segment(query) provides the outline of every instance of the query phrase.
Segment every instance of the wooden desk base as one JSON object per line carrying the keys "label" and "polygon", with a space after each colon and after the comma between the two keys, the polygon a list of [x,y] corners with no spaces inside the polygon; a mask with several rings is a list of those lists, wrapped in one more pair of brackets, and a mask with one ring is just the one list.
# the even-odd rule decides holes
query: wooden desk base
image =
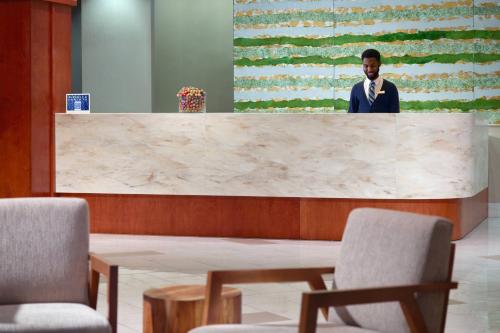
{"label": "wooden desk base", "polygon": [[90,207],[91,225],[91,232],[100,233],[225,237],[292,239],[323,240],[340,240],[350,211],[360,207],[370,207],[392,209],[445,217],[454,223],[453,240],[461,239],[488,216],[488,188],[471,198],[418,200],[344,199],[275,198],[269,197],[221,197],[199,196],[125,195],[103,194],[57,194],[66,197],[79,197],[87,199]]}
{"label": "wooden desk base", "polygon": [[[204,306],[205,290],[205,285],[178,285],[157,289],[151,289],[144,292],[143,297],[144,302],[143,333],[185,333],[194,328],[202,325],[202,318]],[[241,291],[235,288],[223,287],[222,296],[222,310],[220,314],[220,323],[230,324],[231,323],[237,324],[241,323]]]}

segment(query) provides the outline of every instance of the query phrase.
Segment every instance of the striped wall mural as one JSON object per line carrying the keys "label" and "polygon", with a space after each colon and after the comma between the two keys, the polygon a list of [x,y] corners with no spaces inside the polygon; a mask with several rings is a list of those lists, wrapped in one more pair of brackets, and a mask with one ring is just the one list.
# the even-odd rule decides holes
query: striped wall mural
{"label": "striped wall mural", "polygon": [[346,112],[351,88],[355,83],[364,79],[360,57],[362,51],[368,48],[378,49],[382,55],[381,76],[397,84],[400,93],[401,109],[405,112],[462,112],[475,111],[488,112],[491,122],[500,122],[500,0],[404,0],[234,0],[234,84],[235,112]]}

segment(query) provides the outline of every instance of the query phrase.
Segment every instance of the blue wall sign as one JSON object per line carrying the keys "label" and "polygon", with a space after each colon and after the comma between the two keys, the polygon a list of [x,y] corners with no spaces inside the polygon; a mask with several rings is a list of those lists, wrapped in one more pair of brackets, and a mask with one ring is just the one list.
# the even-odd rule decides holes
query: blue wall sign
{"label": "blue wall sign", "polygon": [[90,94],[66,94],[66,112],[69,113],[90,113]]}

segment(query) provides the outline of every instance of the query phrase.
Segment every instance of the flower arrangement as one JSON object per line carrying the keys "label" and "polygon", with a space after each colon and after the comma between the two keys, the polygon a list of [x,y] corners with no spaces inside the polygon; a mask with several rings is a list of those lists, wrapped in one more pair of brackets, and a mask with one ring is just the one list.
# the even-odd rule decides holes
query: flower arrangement
{"label": "flower arrangement", "polygon": [[186,87],[182,87],[177,94],[178,100],[178,104],[179,112],[205,112],[206,98],[206,93],[202,89],[194,87],[188,86]]}

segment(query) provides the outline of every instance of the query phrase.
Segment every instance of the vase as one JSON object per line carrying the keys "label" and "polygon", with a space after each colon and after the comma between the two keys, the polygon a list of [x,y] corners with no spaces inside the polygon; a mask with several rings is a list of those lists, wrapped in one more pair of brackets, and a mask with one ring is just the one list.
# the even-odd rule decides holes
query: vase
{"label": "vase", "polygon": [[178,97],[178,108],[179,112],[186,113],[202,113],[206,112],[206,93],[201,95],[187,95]]}

